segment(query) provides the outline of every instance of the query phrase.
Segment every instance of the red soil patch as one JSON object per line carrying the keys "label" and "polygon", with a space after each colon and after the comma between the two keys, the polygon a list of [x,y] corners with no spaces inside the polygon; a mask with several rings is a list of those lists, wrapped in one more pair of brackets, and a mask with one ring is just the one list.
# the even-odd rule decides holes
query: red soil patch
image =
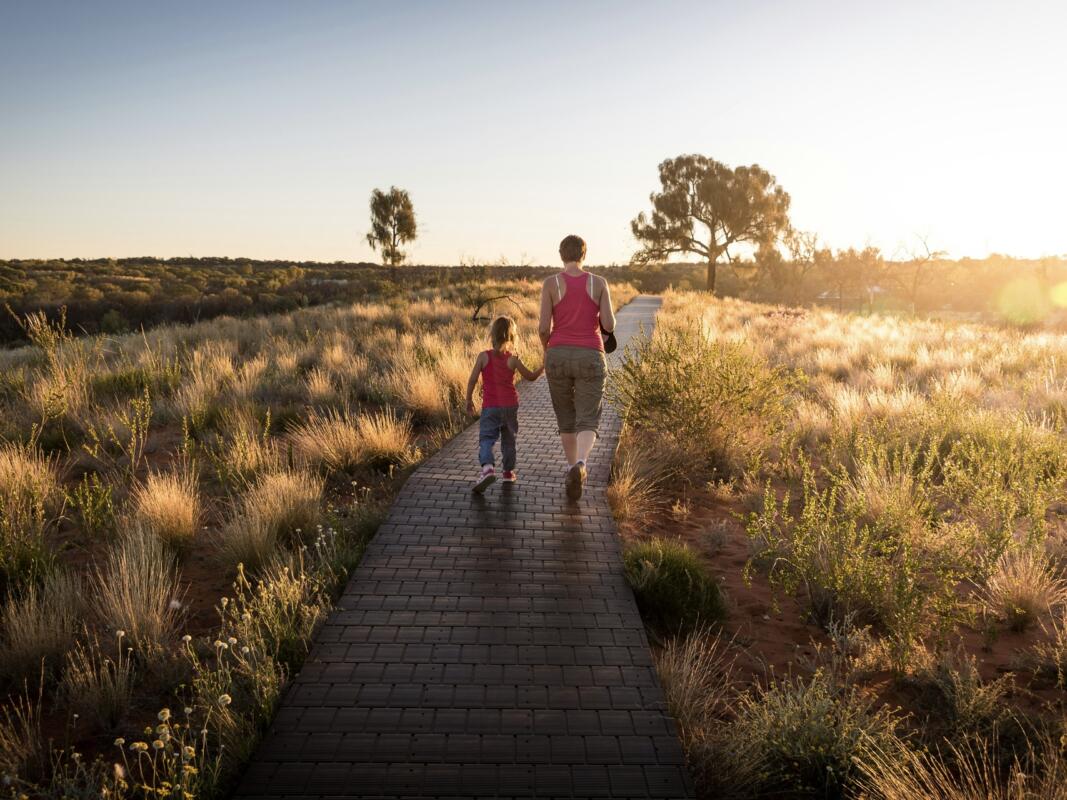
{"label": "red soil patch", "polygon": [[[764,683],[772,675],[805,674],[818,646],[830,647],[828,635],[809,618],[800,599],[775,591],[758,567],[751,569],[749,581],[745,577],[745,567],[752,552],[743,521],[744,509],[736,498],[725,499],[707,492],[699,492],[687,498],[689,512],[682,520],[665,513],[637,522],[622,522],[619,527],[623,538],[637,540],[655,536],[683,541],[697,554],[719,580],[728,600],[728,616],[722,626],[722,634],[739,651],[735,676],[741,687]],[[957,644],[975,658],[982,680],[994,680],[1010,672],[1015,679],[1009,702],[1024,713],[1031,714],[1064,708],[1065,692],[1027,670],[1020,660],[1044,635],[1038,628],[1019,633],[999,627],[993,638],[973,629],[960,629]],[[864,675],[858,684],[880,702],[913,714],[917,722],[930,713],[920,690],[895,680],[887,670]]]}

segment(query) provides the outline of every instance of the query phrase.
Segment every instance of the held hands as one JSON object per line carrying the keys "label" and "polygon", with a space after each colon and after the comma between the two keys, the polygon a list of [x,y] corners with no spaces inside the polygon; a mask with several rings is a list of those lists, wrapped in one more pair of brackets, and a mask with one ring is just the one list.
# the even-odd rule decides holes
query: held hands
{"label": "held hands", "polygon": [[539,378],[545,373],[545,369],[543,365],[533,372],[533,380],[537,380]]}

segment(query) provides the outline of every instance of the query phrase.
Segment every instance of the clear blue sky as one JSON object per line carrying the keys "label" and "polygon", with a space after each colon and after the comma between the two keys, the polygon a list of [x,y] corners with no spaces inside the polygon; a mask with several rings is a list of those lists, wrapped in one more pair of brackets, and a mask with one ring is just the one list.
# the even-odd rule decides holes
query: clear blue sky
{"label": "clear blue sky", "polygon": [[666,157],[696,151],[732,164],[757,162],[775,174],[793,198],[793,222],[836,247],[872,243],[891,253],[917,232],[955,256],[1005,252],[1029,257],[1067,252],[1064,187],[1067,182],[1067,59],[1062,55],[1067,3],[1050,1],[750,2],[140,2],[0,0],[0,257],[223,255],[295,259],[372,259],[364,238],[370,189],[395,184],[410,190],[419,215],[420,235],[410,254],[419,263],[455,263],[462,258],[552,263],[560,236],[573,231],[588,238],[591,263],[625,262],[634,248],[628,225],[657,184],[656,165]]}

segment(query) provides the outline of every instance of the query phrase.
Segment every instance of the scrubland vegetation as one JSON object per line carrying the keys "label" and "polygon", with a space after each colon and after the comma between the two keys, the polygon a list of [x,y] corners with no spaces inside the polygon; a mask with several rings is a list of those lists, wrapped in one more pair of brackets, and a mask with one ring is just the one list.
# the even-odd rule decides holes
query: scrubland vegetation
{"label": "scrubland vegetation", "polygon": [[623,367],[614,373],[611,390],[627,416],[610,495],[627,541],[627,569],[658,644],[658,666],[695,775],[704,797],[1059,798],[1067,796],[1067,540],[1067,338],[1060,334],[770,306],[689,293],[667,293],[652,339],[633,346]]}
{"label": "scrubland vegetation", "polygon": [[[403,297],[247,319],[225,318],[116,337],[77,337],[41,313],[24,321],[31,345],[0,353],[0,740],[1,792],[46,797],[215,797],[224,795],[270,717],[287,677],[301,665],[315,629],[354,566],[403,473],[463,426],[463,390],[475,353],[486,346],[487,323],[472,319],[471,295],[502,297],[481,313],[509,313],[520,322],[519,350],[535,354],[538,284],[530,280],[411,290]],[[620,304],[633,295],[632,287],[614,286]]]}
{"label": "scrubland vegetation", "polygon": [[[483,264],[470,263],[447,267],[403,266],[400,273],[369,263],[266,261],[243,258],[144,258],[47,260],[49,259],[0,260],[0,345],[27,343],[24,317],[41,311],[52,320],[64,313],[69,329],[78,333],[114,335],[174,323],[190,324],[223,316],[247,317],[339,302],[402,300],[413,290],[458,289],[472,296],[497,281],[519,281],[543,278],[555,267],[510,266],[505,259]],[[699,267],[671,264],[633,268],[624,266],[607,268],[613,282],[632,282],[644,291],[657,291],[699,273]]]}

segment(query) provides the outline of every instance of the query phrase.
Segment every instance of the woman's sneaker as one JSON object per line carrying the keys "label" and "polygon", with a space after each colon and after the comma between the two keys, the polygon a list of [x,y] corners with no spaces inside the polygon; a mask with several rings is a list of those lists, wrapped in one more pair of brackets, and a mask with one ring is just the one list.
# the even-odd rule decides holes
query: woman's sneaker
{"label": "woman's sneaker", "polygon": [[471,489],[477,493],[483,493],[496,479],[494,466],[490,465],[484,465],[481,471],[479,479]]}
{"label": "woman's sneaker", "polygon": [[587,472],[584,462],[578,462],[567,471],[565,484],[566,488],[566,493],[569,499],[574,500],[580,499],[582,495]]}
{"label": "woman's sneaker", "polygon": [[504,470],[502,477],[502,483],[515,483],[517,480],[517,476],[514,470]]}

